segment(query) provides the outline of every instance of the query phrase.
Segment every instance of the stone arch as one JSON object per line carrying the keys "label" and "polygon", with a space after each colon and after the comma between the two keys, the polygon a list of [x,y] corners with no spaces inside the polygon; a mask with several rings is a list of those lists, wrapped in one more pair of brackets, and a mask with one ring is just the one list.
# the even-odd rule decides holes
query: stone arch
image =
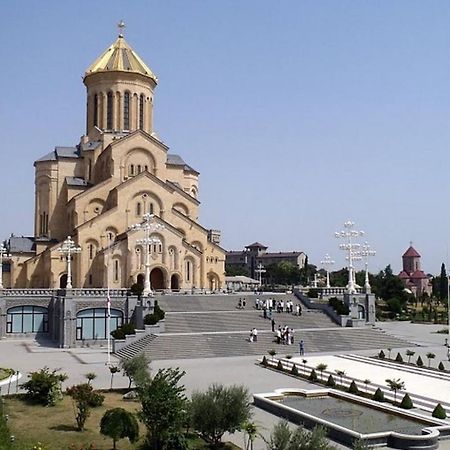
{"label": "stone arch", "polygon": [[172,291],[176,291],[180,289],[180,278],[178,274],[174,273],[175,274],[172,274],[170,282],[170,288]]}
{"label": "stone arch", "polygon": [[212,272],[208,272],[207,277],[208,283],[208,287],[210,291],[215,291],[219,289],[220,289],[220,279],[218,275],[214,272],[210,271]]}
{"label": "stone arch", "polygon": [[189,209],[187,205],[181,202],[177,202],[173,204],[173,209],[174,209],[178,211],[187,216],[191,215]]}
{"label": "stone arch", "polygon": [[197,199],[198,197],[198,188],[195,186],[191,186],[190,193],[191,196]]}
{"label": "stone arch", "polygon": [[157,169],[157,165],[156,160],[152,153],[145,149],[137,147],[131,150],[125,155],[123,159],[121,164],[124,168],[124,178],[132,177],[143,171],[147,171],[152,174],[156,176]]}
{"label": "stone arch", "polygon": [[90,200],[84,212],[84,220],[87,221],[99,215],[103,212],[105,206],[105,202],[103,199],[97,198],[93,198],[95,199]]}
{"label": "stone arch", "polygon": [[163,267],[158,266],[153,268],[150,273],[150,277],[151,287],[152,290],[161,290],[166,288],[166,280],[167,274]]}
{"label": "stone arch", "polygon": [[61,289],[65,289],[67,285],[67,273],[64,273],[60,275],[59,280],[59,288]]}
{"label": "stone arch", "polygon": [[155,215],[161,217],[162,211],[164,210],[163,203],[160,197],[153,192],[146,190],[137,193],[131,196],[128,201],[127,208],[129,210],[134,214],[136,211],[136,206],[138,202],[141,203],[142,209],[141,207],[142,214],[146,213],[150,213]]}
{"label": "stone arch", "polygon": [[193,241],[191,244],[191,246],[195,248],[201,252],[203,252],[203,244],[199,241]]}
{"label": "stone arch", "polygon": [[108,226],[105,230],[105,235],[106,241],[105,245],[108,246],[108,243],[112,243],[116,238],[117,234],[118,236],[118,231],[116,227],[112,226]]}
{"label": "stone arch", "polygon": [[184,269],[184,280],[186,285],[191,286],[195,286],[197,282],[195,259],[191,256],[188,256],[184,258],[183,271]]}
{"label": "stone arch", "polygon": [[172,245],[173,246],[169,246],[168,250],[169,260],[168,266],[171,271],[178,271],[179,269],[179,253],[177,247]]}

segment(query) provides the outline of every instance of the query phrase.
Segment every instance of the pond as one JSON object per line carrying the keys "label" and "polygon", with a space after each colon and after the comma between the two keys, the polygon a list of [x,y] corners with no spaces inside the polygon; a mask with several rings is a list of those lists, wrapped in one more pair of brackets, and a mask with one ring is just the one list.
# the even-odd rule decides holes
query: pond
{"label": "pond", "polygon": [[308,397],[300,395],[289,395],[278,401],[281,403],[297,410],[302,411],[359,433],[364,434],[388,431],[392,431],[412,435],[421,435],[424,427],[431,424],[411,418],[407,418],[380,410],[354,402],[328,395],[315,397]]}

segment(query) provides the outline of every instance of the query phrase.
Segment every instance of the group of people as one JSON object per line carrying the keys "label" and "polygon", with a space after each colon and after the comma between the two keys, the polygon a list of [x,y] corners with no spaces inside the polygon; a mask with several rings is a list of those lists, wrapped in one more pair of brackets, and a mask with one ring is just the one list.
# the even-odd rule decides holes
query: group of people
{"label": "group of people", "polygon": [[245,309],[246,305],[246,299],[244,298],[239,298],[238,304],[237,307],[239,309]]}
{"label": "group of people", "polygon": [[252,328],[250,331],[249,340],[251,342],[257,342],[257,339],[258,333],[256,328]]}
{"label": "group of people", "polygon": [[284,327],[278,326],[278,328],[275,333],[277,341],[277,344],[292,345],[294,344],[294,332],[295,332],[293,328],[289,328],[286,324]]}
{"label": "group of people", "polygon": [[299,303],[294,306],[293,300],[285,300],[287,301],[279,300],[277,301],[273,298],[269,298],[265,300],[261,300],[258,296],[255,300],[255,309],[263,311],[264,318],[269,317],[270,319],[272,311],[276,311],[277,313],[281,313],[285,312],[293,314],[300,316],[302,315],[302,309]]}

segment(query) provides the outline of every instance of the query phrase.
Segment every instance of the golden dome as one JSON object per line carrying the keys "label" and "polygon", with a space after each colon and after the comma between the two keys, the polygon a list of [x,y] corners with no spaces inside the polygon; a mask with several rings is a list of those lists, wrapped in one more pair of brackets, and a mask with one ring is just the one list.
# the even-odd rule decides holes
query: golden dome
{"label": "golden dome", "polygon": [[122,34],[120,34],[116,41],[98,58],[94,62],[85,72],[85,77],[91,74],[101,72],[112,72],[116,71],[125,72],[132,72],[140,74],[151,78],[156,84],[158,80],[155,74],[151,70],[133,50],[125,40]]}

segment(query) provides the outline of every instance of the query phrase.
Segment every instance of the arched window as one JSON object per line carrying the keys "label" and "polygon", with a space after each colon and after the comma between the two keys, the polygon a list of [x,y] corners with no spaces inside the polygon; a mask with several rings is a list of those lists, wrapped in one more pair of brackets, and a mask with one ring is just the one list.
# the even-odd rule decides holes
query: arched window
{"label": "arched window", "polygon": [[118,282],[119,280],[119,261],[120,260],[116,259],[114,261],[114,270],[113,277],[115,282]]}
{"label": "arched window", "polygon": [[129,113],[130,109],[130,94],[129,92],[125,92],[124,97],[124,130],[129,130],[130,128],[130,117]]}
{"label": "arched window", "polygon": [[108,92],[107,97],[107,127],[105,127],[109,130],[113,130],[113,96],[112,92]]}
{"label": "arched window", "polygon": [[7,333],[44,333],[48,332],[48,309],[44,307],[34,306],[19,306],[17,307],[13,307],[7,310]]}
{"label": "arched window", "polygon": [[186,281],[189,282],[191,281],[191,261],[187,260],[189,261],[186,261]]}
{"label": "arched window", "polygon": [[154,204],[152,203],[150,203],[149,208],[149,212],[150,214],[154,214]]}
{"label": "arched window", "polygon": [[136,216],[141,216],[142,214],[141,203],[139,202],[137,202],[136,207]]}
{"label": "arched window", "polygon": [[93,116],[94,126],[98,126],[98,96],[96,93],[94,96],[94,105]]}
{"label": "arched window", "polygon": [[148,171],[148,165],[144,165],[144,170],[147,171]]}
{"label": "arched window", "polygon": [[88,248],[89,252],[89,258],[91,261],[94,257],[94,246],[93,244],[89,244]]}
{"label": "arched window", "polygon": [[129,167],[129,172],[128,170],[129,176],[134,176],[135,172],[135,168],[134,164],[131,164]]}
{"label": "arched window", "polygon": [[142,93],[139,98],[139,129],[143,130],[144,128],[144,96]]}
{"label": "arched window", "polygon": [[137,172],[138,174],[141,173],[142,169],[141,165],[137,165]]}
{"label": "arched window", "polygon": [[[77,313],[76,320],[76,340],[87,340],[106,339],[108,312],[106,308],[92,308],[83,310]],[[110,309],[110,331],[113,331],[123,324],[123,315],[121,311],[116,309]]]}

